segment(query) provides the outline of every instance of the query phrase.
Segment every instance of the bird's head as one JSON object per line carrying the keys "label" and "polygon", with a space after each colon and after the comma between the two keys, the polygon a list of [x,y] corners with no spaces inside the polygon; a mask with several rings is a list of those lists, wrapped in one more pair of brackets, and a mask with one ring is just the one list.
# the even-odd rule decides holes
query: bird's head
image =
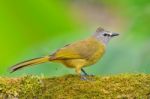
{"label": "bird's head", "polygon": [[109,41],[110,39],[114,37],[120,35],[117,33],[111,32],[104,29],[100,27],[98,29],[97,27],[96,33],[94,35],[95,38],[99,40],[106,45]]}

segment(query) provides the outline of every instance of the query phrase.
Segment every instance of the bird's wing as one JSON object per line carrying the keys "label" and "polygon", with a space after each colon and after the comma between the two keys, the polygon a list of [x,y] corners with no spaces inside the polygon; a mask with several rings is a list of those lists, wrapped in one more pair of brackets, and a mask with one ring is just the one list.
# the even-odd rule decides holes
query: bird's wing
{"label": "bird's wing", "polygon": [[50,55],[52,60],[56,60],[69,59],[80,59],[81,58],[79,54],[77,54],[79,53],[75,51],[72,45],[73,44],[70,44],[66,45],[62,48],[58,49],[56,52],[51,55]]}
{"label": "bird's wing", "polygon": [[55,60],[68,59],[87,59],[91,57],[99,48],[100,50],[100,43],[94,39],[87,39],[85,40],[76,42],[72,44],[70,44],[58,50],[53,54],[52,53],[51,58]]}

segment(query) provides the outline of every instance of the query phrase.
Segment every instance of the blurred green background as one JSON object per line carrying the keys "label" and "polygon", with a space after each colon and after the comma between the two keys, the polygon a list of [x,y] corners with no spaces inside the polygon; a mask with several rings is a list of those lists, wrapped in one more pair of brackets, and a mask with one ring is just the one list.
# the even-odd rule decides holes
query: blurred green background
{"label": "blurred green background", "polygon": [[103,58],[96,64],[90,67],[86,67],[85,70],[90,74],[102,75],[122,73],[150,73],[150,0],[0,0],[0,76],[21,76],[27,74],[32,74],[50,76],[58,76],[66,74],[73,74],[75,73],[73,69],[69,69],[64,66],[60,64],[54,63],[46,63],[23,69],[12,74],[9,73],[8,68],[13,65],[21,61],[50,54],[54,52],[56,49],[60,48],[69,43],[83,39],[90,36],[95,31],[97,27],[101,26],[108,30],[120,33],[121,34],[119,37],[112,39]]}

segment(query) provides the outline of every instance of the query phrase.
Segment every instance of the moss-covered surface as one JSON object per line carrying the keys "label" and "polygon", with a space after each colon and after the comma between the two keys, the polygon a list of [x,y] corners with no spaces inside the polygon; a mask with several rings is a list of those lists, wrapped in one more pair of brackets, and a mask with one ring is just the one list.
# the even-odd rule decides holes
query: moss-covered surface
{"label": "moss-covered surface", "polygon": [[84,81],[79,78],[78,76],[72,75],[68,75],[61,77],[52,78],[48,78],[33,76],[27,76],[19,78],[0,78],[0,99],[27,99],[25,98],[32,99],[103,99],[107,98],[108,99],[112,98],[125,99],[150,99],[150,74],[119,74],[121,75],[107,76],[100,76],[92,77],[88,78],[93,80],[88,81]]}

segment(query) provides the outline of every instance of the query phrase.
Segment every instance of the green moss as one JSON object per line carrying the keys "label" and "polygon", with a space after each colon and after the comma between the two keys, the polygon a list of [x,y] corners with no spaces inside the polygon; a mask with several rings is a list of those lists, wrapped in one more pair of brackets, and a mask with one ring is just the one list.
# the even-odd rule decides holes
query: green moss
{"label": "green moss", "polygon": [[80,77],[73,75],[67,75],[62,77],[50,78],[46,78],[34,76],[29,75],[24,77],[18,78],[0,78],[0,99],[2,98],[6,98],[10,99],[15,98],[23,99],[27,98],[42,99],[70,99],[90,99],[113,98],[117,98],[121,99],[125,98],[126,99],[131,98],[129,99],[135,98],[142,99],[146,99],[150,98],[150,74],[119,74],[121,75],[108,76],[104,76],[100,77],[101,76],[92,77],[88,78],[93,80],[88,81],[84,81],[80,80]]}

